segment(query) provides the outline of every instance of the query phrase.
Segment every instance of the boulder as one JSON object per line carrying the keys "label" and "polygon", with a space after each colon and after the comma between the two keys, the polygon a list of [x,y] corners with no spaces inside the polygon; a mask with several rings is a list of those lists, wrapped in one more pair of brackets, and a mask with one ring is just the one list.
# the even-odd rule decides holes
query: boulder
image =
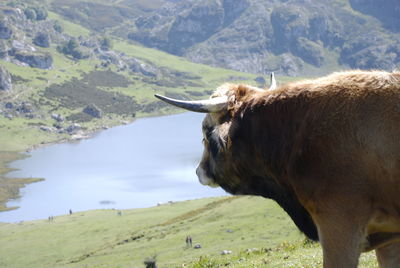
{"label": "boulder", "polygon": [[145,76],[152,77],[156,77],[158,71],[156,67],[152,65],[142,63],[137,60],[132,58],[127,61],[128,66],[129,64],[129,69],[134,72],[143,74]]}
{"label": "boulder", "polygon": [[38,33],[33,40],[33,43],[38,46],[46,48],[50,47],[50,38],[49,34],[45,33]]}
{"label": "boulder", "polygon": [[72,134],[80,130],[81,130],[81,126],[79,124],[75,123],[71,125],[66,128],[66,131],[70,134]]}
{"label": "boulder", "polygon": [[15,54],[15,58],[19,61],[28,64],[30,67],[44,69],[48,69],[52,67],[53,61],[52,55],[48,53],[42,54],[38,54],[40,53],[34,54],[22,52],[18,52]]}
{"label": "boulder", "polygon": [[100,108],[98,108],[95,104],[92,104],[88,105],[88,106],[84,108],[83,112],[93,117],[97,118],[101,118],[102,116],[102,112]]}
{"label": "boulder", "polygon": [[63,122],[65,120],[64,117],[59,114],[57,114],[53,113],[52,115],[51,113],[51,118],[57,121],[58,122]]}
{"label": "boulder", "polygon": [[1,41],[0,39],[0,58],[4,59],[5,58],[8,56],[8,52],[9,48],[6,43],[5,41]]}
{"label": "boulder", "polygon": [[10,102],[8,102],[5,104],[5,108],[8,109],[13,109],[14,108],[14,104]]}
{"label": "boulder", "polygon": [[19,40],[12,40],[11,48],[9,54],[10,52],[10,55],[14,56],[19,53],[33,53],[36,51],[35,47],[29,44],[30,43],[23,42]]}
{"label": "boulder", "polygon": [[8,26],[6,22],[2,21],[0,23],[0,39],[10,39],[13,33],[12,29]]}
{"label": "boulder", "polygon": [[4,67],[0,65],[0,90],[8,91],[12,89],[12,79],[10,74]]}
{"label": "boulder", "polygon": [[94,51],[97,55],[99,59],[109,62],[110,62],[120,67],[121,68],[123,67],[123,63],[121,59],[121,55],[120,55],[114,51],[105,51],[101,49],[95,49]]}
{"label": "boulder", "polygon": [[21,113],[31,113],[33,112],[33,108],[32,104],[31,104],[27,102],[22,102],[21,104],[16,107],[16,111],[20,112]]}
{"label": "boulder", "polygon": [[40,130],[47,132],[55,132],[55,128],[54,127],[42,126],[41,125]]}
{"label": "boulder", "polygon": [[228,255],[232,253],[232,251],[228,250],[223,250],[221,253],[221,255]]}

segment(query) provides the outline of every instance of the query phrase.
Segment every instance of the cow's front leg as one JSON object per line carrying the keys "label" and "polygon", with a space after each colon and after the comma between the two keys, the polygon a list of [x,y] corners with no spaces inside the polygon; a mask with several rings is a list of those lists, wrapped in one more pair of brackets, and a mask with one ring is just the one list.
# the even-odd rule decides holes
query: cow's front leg
{"label": "cow's front leg", "polygon": [[[332,210],[320,210],[318,214],[312,216],[317,226],[321,245],[323,250],[323,268],[356,268],[358,264],[358,260],[365,241],[365,219],[357,216],[359,214],[349,211],[340,210],[336,208]],[[347,206],[353,206],[349,202]]]}
{"label": "cow's front leg", "polygon": [[361,245],[363,237],[361,230],[355,226],[352,226],[351,219],[346,222],[342,222],[346,219],[338,219],[335,217],[330,218],[326,218],[318,222],[318,230],[321,244],[323,251],[323,263],[324,268],[336,268],[340,267],[353,268],[357,267],[359,257],[361,253]]}
{"label": "cow's front leg", "polygon": [[381,247],[375,250],[377,258],[379,265],[379,267],[384,268],[396,268],[400,266],[400,242],[396,242],[383,247]]}

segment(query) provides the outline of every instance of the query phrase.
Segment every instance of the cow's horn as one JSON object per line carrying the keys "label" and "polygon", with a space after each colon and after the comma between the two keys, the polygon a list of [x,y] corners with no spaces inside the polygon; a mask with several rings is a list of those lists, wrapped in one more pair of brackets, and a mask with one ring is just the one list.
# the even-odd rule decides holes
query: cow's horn
{"label": "cow's horn", "polygon": [[270,85],[269,90],[273,90],[276,89],[277,85],[275,78],[274,72],[271,72],[270,79]]}
{"label": "cow's horn", "polygon": [[156,97],[161,100],[170,104],[187,110],[195,112],[208,113],[218,112],[221,111],[226,108],[227,104],[227,97],[225,96],[212,98],[207,100],[192,101],[188,101],[178,100],[166,97],[161,95],[155,94],[155,98]]}

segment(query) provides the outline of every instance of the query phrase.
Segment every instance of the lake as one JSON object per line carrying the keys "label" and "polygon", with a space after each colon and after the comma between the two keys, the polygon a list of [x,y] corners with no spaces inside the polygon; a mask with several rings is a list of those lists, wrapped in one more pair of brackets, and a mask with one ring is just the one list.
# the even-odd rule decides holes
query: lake
{"label": "lake", "polygon": [[64,143],[41,148],[29,153],[30,157],[13,162],[10,166],[20,170],[9,173],[9,177],[43,177],[46,181],[30,184],[21,190],[21,198],[9,202],[7,206],[20,206],[18,209],[0,213],[0,221],[7,222],[13,222],[49,218],[47,217],[67,214],[70,209],[74,212],[95,209],[119,209],[138,208],[154,206],[159,202],[178,201],[207,197],[225,195],[222,189],[203,186],[199,183],[195,171],[201,157],[203,148],[202,144],[201,124],[204,114],[190,113],[176,115],[139,119],[131,124],[117,127],[102,131],[89,139],[74,143]]}

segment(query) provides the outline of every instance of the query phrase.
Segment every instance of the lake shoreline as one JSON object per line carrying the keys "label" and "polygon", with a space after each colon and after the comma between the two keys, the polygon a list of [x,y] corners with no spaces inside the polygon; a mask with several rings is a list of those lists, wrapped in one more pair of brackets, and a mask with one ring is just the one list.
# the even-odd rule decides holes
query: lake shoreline
{"label": "lake shoreline", "polygon": [[[136,121],[138,118],[134,118],[130,121],[116,121],[115,124],[106,128],[102,127],[98,127],[86,130],[80,130],[79,134],[72,135],[68,138],[64,138],[54,141],[36,144],[29,146],[25,149],[17,151],[0,151],[0,182],[2,186],[0,189],[0,213],[16,209],[19,207],[7,207],[7,202],[21,198],[20,190],[29,184],[39,182],[45,180],[45,178],[20,178],[8,177],[6,174],[17,169],[10,168],[9,165],[14,162],[30,156],[29,153],[33,151],[45,147],[65,143],[78,142],[84,139],[89,139],[104,130],[118,126],[130,124]],[[163,116],[162,115],[149,115],[149,117]],[[145,118],[146,116],[140,118]]]}
{"label": "lake shoreline", "polygon": [[31,183],[39,182],[45,180],[42,178],[11,178],[7,176],[8,173],[15,170],[15,169],[9,167],[9,164],[15,161],[20,160],[29,156],[21,152],[14,152],[0,151],[0,183],[2,184],[2,188],[0,190],[0,213],[3,212],[13,210],[19,207],[7,207],[7,203],[11,200],[16,199],[20,197],[20,189]]}
{"label": "lake shoreline", "polygon": [[[140,124],[144,124],[142,122],[135,126],[137,127],[132,126],[133,121],[129,122],[123,122],[119,121],[119,124],[115,125],[111,127],[103,128],[105,127],[100,127],[93,129],[87,129],[83,131],[85,132],[81,132],[79,136],[72,136],[71,138],[65,139],[59,139],[58,141],[54,142],[36,144],[25,150],[17,152],[13,152],[11,155],[12,157],[7,161],[3,161],[5,163],[1,163],[2,161],[3,160],[0,156],[0,165],[3,164],[3,166],[7,166],[7,168],[2,170],[0,168],[0,181],[4,182],[2,186],[3,188],[4,183],[8,185],[4,188],[9,188],[9,185],[13,185],[14,187],[13,191],[9,192],[7,192],[1,191],[2,189],[0,188],[0,198],[2,194],[4,199],[0,199],[1,205],[0,209],[0,213],[2,212],[6,212],[8,211],[17,209],[20,205],[21,208],[25,207],[26,209],[26,205],[23,204],[25,203],[19,203],[21,202],[19,198],[25,196],[25,192],[20,190],[29,184],[40,181],[50,179],[50,184],[52,180],[53,181],[54,181],[53,176],[46,175],[46,173],[34,173],[36,172],[30,173],[32,172],[26,173],[22,173],[18,171],[17,173],[9,173],[10,171],[21,170],[25,170],[20,168],[22,167],[17,165],[20,165],[18,164],[15,165],[13,164],[10,166],[10,163],[15,162],[13,161],[19,160],[23,158],[29,157],[32,155],[30,154],[26,154],[32,152],[36,150],[42,151],[45,150],[45,151],[50,150],[54,150],[49,148],[43,148],[55,145],[60,145],[64,146],[61,144],[68,143],[65,146],[71,146],[73,148],[77,146],[79,147],[84,146],[89,142],[90,145],[93,141],[86,141],[81,145],[79,141],[88,140],[94,139],[95,141],[98,137],[102,137],[104,135],[110,135],[108,134],[103,133],[102,134],[103,130],[107,130],[107,129],[111,131],[111,133],[115,132],[118,133],[122,131],[114,129],[117,127],[122,127],[122,129],[132,129],[132,127],[137,129],[141,129],[143,131],[139,131],[139,133],[148,131],[155,133],[157,133],[157,131],[153,131],[154,129],[158,129],[158,127],[154,128],[155,126],[159,126],[161,127],[158,122],[167,122],[161,124],[164,125],[164,129],[168,129],[169,125],[170,119],[163,120],[163,119],[160,120],[159,118],[166,116],[178,115],[175,113],[171,114],[159,114],[156,116],[149,116],[138,118],[139,119],[145,119],[145,121],[144,122],[152,122],[150,123],[144,123],[147,125],[151,125],[150,131],[148,127],[144,127]],[[188,118],[188,119],[185,119],[185,122],[189,122],[189,125],[191,125],[191,127],[190,132],[188,129],[185,136],[184,134],[183,137],[192,137],[191,133],[193,133],[194,129],[194,127],[197,127],[198,123],[194,124],[190,123],[194,119],[190,119],[189,118],[193,118],[192,116],[188,117],[189,116],[183,116],[183,118]],[[127,144],[126,145],[130,144],[130,137],[132,137],[134,141],[135,139],[135,134],[133,134],[134,133],[137,133],[137,131],[133,132],[132,134],[130,134],[125,131],[124,132],[125,137],[128,137],[128,139],[128,141],[126,138],[120,139],[117,138],[116,140],[121,140],[121,144]],[[75,170],[75,173],[80,166],[81,165],[77,163],[85,163],[85,159],[83,159],[78,162],[77,162],[72,166],[69,167],[69,170]],[[111,169],[107,176],[110,178],[114,178],[120,176],[116,174],[118,174],[119,170],[119,168],[115,173]],[[37,185],[32,187],[34,187],[33,189],[43,189],[38,191],[42,191],[46,189],[48,184],[47,183],[42,186]],[[176,197],[179,199],[174,199],[175,197],[176,196],[168,197],[172,199],[167,199],[169,200],[176,201],[181,200],[178,196],[180,196],[180,190],[179,190],[175,192],[179,194]],[[34,167],[36,167],[38,171],[42,170],[46,170],[46,168],[47,167],[35,164],[34,163]],[[73,175],[68,177],[77,179],[79,178],[81,173],[76,173]],[[67,157],[66,158],[67,162],[70,162],[70,159],[75,159],[75,157],[67,154],[66,153]],[[178,140],[176,140],[174,144],[182,144],[182,142],[181,138],[178,138]],[[147,199],[149,200],[153,200],[154,204],[155,204],[159,201],[166,201],[156,198],[154,202],[153,198],[151,199]],[[166,164],[170,168],[172,163],[173,166],[174,164],[180,162],[178,161],[173,161],[173,162]],[[197,136],[193,142],[193,137],[191,143],[192,145],[194,141],[197,144],[197,140],[201,138]],[[193,152],[193,157],[198,157],[196,156],[201,154],[200,153],[196,151],[195,155]],[[95,194],[96,192],[96,187],[94,187],[92,192],[90,193]],[[146,157],[143,159],[152,159],[152,155]],[[55,167],[51,164],[51,160],[49,163],[46,161],[47,165]],[[176,134],[171,134],[176,137],[180,137],[177,132]],[[135,174],[134,177],[138,177],[140,173],[137,174],[135,170]],[[200,120],[202,119],[197,116],[195,117],[197,122],[200,118]],[[181,125],[183,125],[181,126],[188,125],[187,123],[184,124],[178,123],[176,124]],[[94,152],[94,154],[96,154],[96,150],[93,151],[91,150],[87,152]],[[128,203],[128,207],[125,203],[125,208],[130,208]],[[171,177],[174,178],[173,181],[180,177]],[[32,203],[32,199],[31,201],[30,199],[29,204],[35,204],[33,203],[35,202]],[[26,191],[30,192],[31,186]],[[172,147],[166,151],[168,152],[172,149],[173,151]],[[96,147],[103,147],[103,145],[99,145]],[[36,152],[31,156],[34,157],[37,152]],[[99,175],[101,179],[103,174],[99,174]],[[142,134],[140,134],[144,137],[147,137],[145,133],[145,136]],[[87,155],[81,153],[77,155]],[[172,158],[180,160],[178,159],[180,158],[173,157]],[[67,173],[62,172],[62,174],[68,174],[68,170]],[[191,178],[190,182],[195,182]],[[170,187],[172,185],[166,185],[166,187]],[[23,161],[32,161],[28,159]],[[188,171],[190,172],[188,176],[192,176],[190,175],[192,172]],[[159,162],[164,164],[165,163],[163,161]],[[120,160],[124,159],[128,159],[126,158],[121,158]],[[13,211],[13,215],[18,215],[16,214],[15,214]],[[180,115],[178,118],[182,118]],[[123,145],[123,148],[127,146]],[[200,148],[199,148],[195,150],[200,150]],[[132,148],[131,150],[128,152],[132,152]],[[17,185],[16,182],[20,182]],[[180,189],[182,189],[182,186],[180,186]],[[21,213],[26,213],[24,212],[18,212]],[[103,157],[101,161],[105,160],[103,159]],[[11,167],[15,168],[13,169],[9,167]],[[127,126],[125,128],[124,124],[125,125]],[[162,132],[165,133],[165,130]],[[156,147],[159,148],[163,148],[161,147]],[[93,174],[97,174],[95,173],[90,173]],[[186,179],[187,178],[186,176],[188,175],[185,175]],[[157,177],[152,177],[155,178],[159,178]],[[22,201],[22,202],[26,202],[27,201]],[[153,140],[155,139],[151,139],[149,140]],[[111,160],[107,160],[108,162]],[[150,162],[154,162],[152,161],[150,160]],[[59,169],[57,168],[57,170],[61,170]],[[192,195],[196,196],[196,194]],[[115,200],[119,200],[118,198]],[[140,203],[144,203],[142,202],[140,201]],[[120,203],[118,202],[118,204],[122,204]],[[148,204],[147,202],[146,207]],[[73,206],[70,207],[74,208]],[[86,165],[85,168],[87,168]],[[197,198],[199,198],[198,197],[194,197]],[[146,121],[149,120],[151,121]],[[181,131],[183,130],[182,128]],[[101,135],[99,134],[102,133]],[[145,147],[148,148],[150,147]],[[162,152],[161,150],[160,153]],[[186,155],[185,158],[186,160]],[[172,175],[167,175],[170,176]],[[44,178],[46,179],[41,179]],[[22,199],[25,200],[27,199]],[[9,207],[6,206],[8,205]],[[23,214],[26,215],[28,214]]]}

